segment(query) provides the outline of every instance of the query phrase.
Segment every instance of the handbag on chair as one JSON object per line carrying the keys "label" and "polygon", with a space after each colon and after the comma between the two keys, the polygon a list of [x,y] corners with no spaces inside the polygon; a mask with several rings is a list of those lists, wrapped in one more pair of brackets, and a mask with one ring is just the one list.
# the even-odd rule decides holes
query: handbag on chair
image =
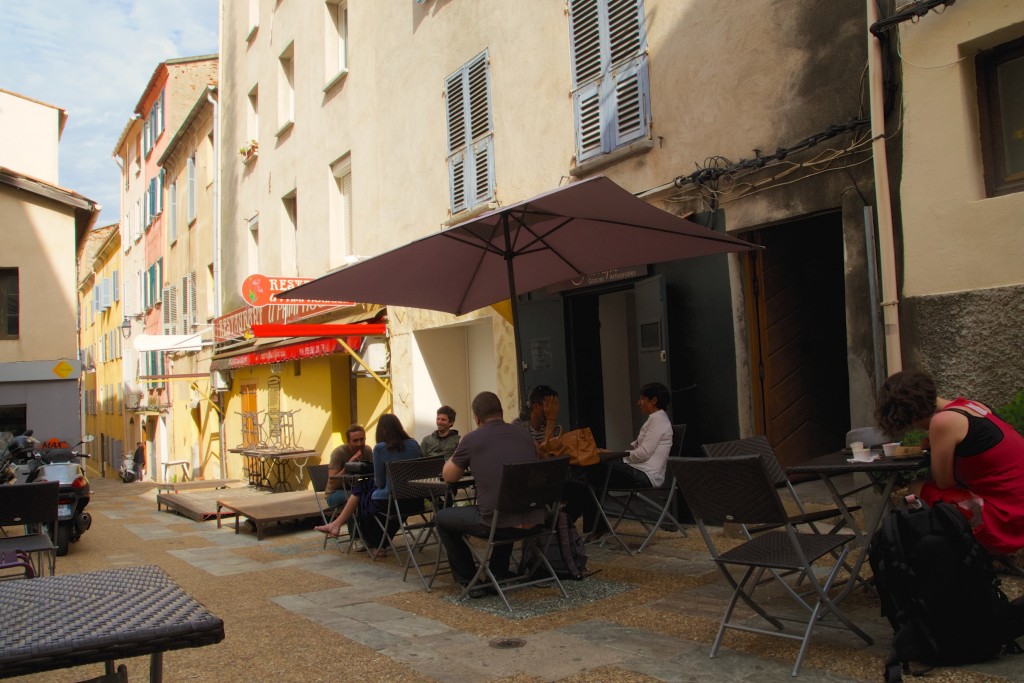
{"label": "handbag on chair", "polygon": [[590,466],[598,464],[600,460],[595,439],[589,427],[563,432],[560,424],[555,429],[550,439],[540,444],[540,448],[549,458],[569,456],[571,465],[580,466]]}

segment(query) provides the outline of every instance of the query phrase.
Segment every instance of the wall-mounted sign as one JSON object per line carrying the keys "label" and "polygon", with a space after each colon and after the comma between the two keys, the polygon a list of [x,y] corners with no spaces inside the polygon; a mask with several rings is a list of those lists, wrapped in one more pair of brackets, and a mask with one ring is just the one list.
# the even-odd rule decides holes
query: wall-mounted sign
{"label": "wall-mounted sign", "polygon": [[273,277],[260,274],[251,274],[245,278],[242,284],[242,293],[244,301],[251,306],[258,307],[270,305],[319,304],[333,307],[354,305],[354,302],[344,302],[329,300],[316,300],[294,299],[282,301],[276,299],[274,295],[313,280],[311,278],[281,277]]}
{"label": "wall-mounted sign", "polygon": [[322,339],[314,341],[300,343],[272,349],[241,354],[216,362],[225,364],[227,368],[234,369],[257,365],[269,364],[320,357],[344,351],[344,347],[335,339]]}

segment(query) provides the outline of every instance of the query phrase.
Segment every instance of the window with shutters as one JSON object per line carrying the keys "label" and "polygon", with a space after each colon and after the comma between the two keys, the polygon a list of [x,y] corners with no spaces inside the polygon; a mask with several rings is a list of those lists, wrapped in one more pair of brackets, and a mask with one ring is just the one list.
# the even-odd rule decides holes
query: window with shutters
{"label": "window with shutters", "polygon": [[632,142],[648,137],[650,132],[650,105],[643,0],[570,0],[570,26],[573,72],[573,93],[577,164],[613,151]]}
{"label": "window with shutters", "polygon": [[177,334],[178,313],[177,304],[177,289],[173,286],[163,287],[162,302],[163,334]]}
{"label": "window with shutters", "polygon": [[[329,207],[329,219],[332,238],[332,244],[339,242],[342,248],[341,258],[353,255],[352,190],[351,157],[348,153],[330,165],[330,169],[333,180],[333,190]],[[336,241],[334,235],[339,236]]]}
{"label": "window with shutters", "polygon": [[187,158],[186,169],[186,220],[189,225],[196,220],[197,210],[197,195],[196,162],[195,153]]}
{"label": "window with shutters", "polygon": [[445,89],[448,132],[448,165],[450,184],[451,213],[456,214],[494,199],[495,189],[493,149],[493,125],[491,109],[489,54],[484,51],[446,79]]}
{"label": "window with shutters", "polygon": [[196,321],[196,277],[194,272],[181,278],[181,300],[180,304],[181,316],[181,334],[191,334]]}

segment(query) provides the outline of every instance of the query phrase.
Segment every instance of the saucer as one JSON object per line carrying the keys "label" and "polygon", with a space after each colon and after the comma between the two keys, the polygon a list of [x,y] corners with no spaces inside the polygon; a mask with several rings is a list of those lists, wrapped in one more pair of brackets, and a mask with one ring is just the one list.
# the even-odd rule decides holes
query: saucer
{"label": "saucer", "polygon": [[860,463],[875,462],[883,457],[879,454],[873,454],[870,460],[864,461],[866,460],[858,460],[854,458],[848,458],[845,460],[849,463]]}

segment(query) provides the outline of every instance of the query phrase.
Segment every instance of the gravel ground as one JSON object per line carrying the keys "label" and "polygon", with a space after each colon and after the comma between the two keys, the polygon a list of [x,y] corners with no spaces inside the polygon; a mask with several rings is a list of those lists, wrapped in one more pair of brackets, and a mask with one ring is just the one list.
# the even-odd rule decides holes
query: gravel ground
{"label": "gravel ground", "polygon": [[[435,680],[277,605],[270,598],[339,587],[344,584],[298,567],[274,568],[226,576],[213,575],[177,558],[172,552],[211,546],[209,539],[195,533],[196,523],[165,512],[156,517],[151,486],[104,481],[94,483],[94,526],[66,557],[58,558],[58,573],[63,574],[139,564],[158,564],[178,583],[225,621],[226,639],[217,645],[164,654],[165,681],[332,681],[357,677],[362,682]],[[591,562],[590,570],[599,569],[598,579],[608,585],[604,597],[536,617],[515,619],[452,603],[453,590],[446,579],[429,595],[410,582],[409,591],[380,598],[379,602],[442,621],[467,632],[486,637],[516,637],[546,631],[598,617],[625,625],[710,644],[718,624],[716,620],[666,611],[663,597],[704,585],[716,578],[716,571],[695,578],[650,569],[655,554],[650,552],[631,558],[617,552],[606,563]],[[800,679],[817,680],[829,673],[866,681],[879,679],[881,664],[875,653],[856,646],[851,638],[851,648],[813,641]],[[272,533],[258,545],[232,549],[239,558],[271,563],[286,558],[319,557],[323,552],[318,536],[304,532]],[[732,633],[727,644],[733,649],[791,663],[797,646],[779,639]],[[599,667],[561,679],[568,682],[584,681],[639,682],[660,680],[617,667]],[[19,681],[82,681],[102,674],[99,664],[15,679]],[[670,534],[658,539],[657,555],[706,550],[698,534],[692,532],[686,539]],[[928,675],[932,681],[965,681],[1006,680],[958,669],[937,669]],[[144,680],[148,658],[124,659],[133,680]],[[1024,593],[1024,582],[1004,576],[1004,587],[1013,598]],[[338,562],[369,563],[366,553],[340,556]],[[520,675],[501,680],[506,683],[531,683],[540,679]],[[854,596],[855,600],[872,600],[871,596]],[[629,584],[624,593],[614,587]],[[326,552],[338,553],[331,545]]]}

